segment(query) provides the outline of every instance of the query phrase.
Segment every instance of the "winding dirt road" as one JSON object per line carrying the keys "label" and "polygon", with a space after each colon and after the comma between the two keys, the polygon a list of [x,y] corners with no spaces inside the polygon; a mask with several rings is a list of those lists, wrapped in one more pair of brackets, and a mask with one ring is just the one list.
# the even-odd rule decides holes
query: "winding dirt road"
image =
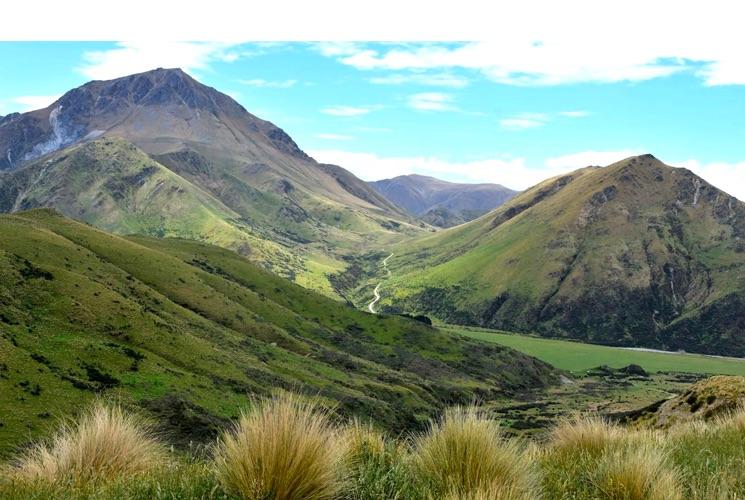
{"label": "winding dirt road", "polygon": [[[376,286],[374,290],[374,299],[369,303],[368,308],[369,312],[373,314],[378,314],[375,310],[375,306],[381,297],[379,291],[381,285],[383,284],[381,280]],[[387,266],[387,262],[394,254],[392,253],[382,261],[383,266],[387,273],[386,277],[390,277],[391,273]]]}

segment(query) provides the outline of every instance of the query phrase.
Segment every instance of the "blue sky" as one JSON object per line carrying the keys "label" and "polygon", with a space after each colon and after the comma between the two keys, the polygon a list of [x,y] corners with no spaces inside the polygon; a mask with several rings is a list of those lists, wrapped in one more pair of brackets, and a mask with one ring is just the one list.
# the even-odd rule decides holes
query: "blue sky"
{"label": "blue sky", "polygon": [[591,164],[606,164],[635,153],[650,152],[670,165],[690,167],[706,179],[745,200],[745,71],[726,55],[662,57],[670,51],[650,52],[648,46],[607,57],[580,54],[580,49],[553,50],[549,42],[534,41],[509,51],[497,43],[409,43],[405,44],[327,43],[0,43],[0,115],[46,106],[67,90],[93,79],[106,79],[157,67],[181,67],[199,80],[234,97],[251,112],[282,127],[316,160],[341,164],[368,181],[413,172],[464,182],[496,182],[521,190],[546,177]]}

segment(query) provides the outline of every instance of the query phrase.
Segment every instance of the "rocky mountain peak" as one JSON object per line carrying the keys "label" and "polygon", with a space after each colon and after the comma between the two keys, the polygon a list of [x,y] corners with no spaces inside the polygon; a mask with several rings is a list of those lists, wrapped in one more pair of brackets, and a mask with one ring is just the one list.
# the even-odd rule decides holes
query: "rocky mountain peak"
{"label": "rocky mountain peak", "polygon": [[171,143],[181,140],[245,150],[261,143],[305,161],[311,160],[285,132],[272,124],[250,114],[236,101],[213,88],[199,82],[179,68],[159,68],[154,70],[105,81],[92,81],[69,91],[48,108],[18,115],[10,115],[0,119],[0,171],[14,169],[39,157],[81,141],[108,134],[124,137],[151,153],[145,142],[157,144],[160,137]]}
{"label": "rocky mountain peak", "polygon": [[60,106],[68,113],[72,112],[85,115],[116,112],[124,108],[135,106],[161,106],[176,105],[194,110],[209,111],[216,115],[221,106],[238,105],[219,92],[196,81],[180,69],[159,69],[106,81],[93,81],[68,92],[55,104]]}

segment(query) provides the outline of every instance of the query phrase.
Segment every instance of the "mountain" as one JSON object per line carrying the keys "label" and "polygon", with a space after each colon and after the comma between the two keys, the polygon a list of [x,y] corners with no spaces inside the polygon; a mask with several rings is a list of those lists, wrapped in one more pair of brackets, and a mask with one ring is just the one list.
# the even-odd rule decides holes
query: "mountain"
{"label": "mountain", "polygon": [[446,405],[495,398],[549,385],[559,376],[551,366],[507,348],[472,341],[402,317],[368,314],[296,285],[258,267],[233,252],[190,240],[116,236],[45,209],[0,216],[0,394],[0,456],[34,436],[43,433],[56,415],[71,414],[99,395],[112,395],[137,404],[158,419],[168,434],[183,441],[207,441],[248,403],[250,395],[265,395],[282,388],[319,396],[337,405],[341,414],[365,416],[394,431],[425,426],[427,418]]}
{"label": "mountain", "polygon": [[429,314],[445,321],[571,338],[589,342],[745,356],[745,228],[745,205],[687,170],[668,166],[650,155],[629,158],[606,167],[589,167],[546,181],[518,195],[500,208],[470,223],[393,247],[394,256],[386,263],[393,276],[385,282],[381,304],[389,310]]}
{"label": "mountain", "polygon": [[474,219],[492,210],[515,196],[518,192],[497,184],[475,184],[453,183],[422,175],[406,175],[368,183],[376,190],[393,203],[405,209],[410,213],[433,225],[441,227],[451,227]]}
{"label": "mountain", "polygon": [[341,167],[319,164],[305,154],[283,130],[254,116],[228,96],[200,83],[179,69],[161,69],[108,81],[93,81],[66,93],[48,108],[4,117],[0,124],[0,208],[6,212],[46,206],[120,234],[135,232],[151,235],[194,238],[233,249],[284,276],[333,296],[333,292],[326,275],[345,266],[340,257],[370,242],[384,245],[420,230],[403,211]]}

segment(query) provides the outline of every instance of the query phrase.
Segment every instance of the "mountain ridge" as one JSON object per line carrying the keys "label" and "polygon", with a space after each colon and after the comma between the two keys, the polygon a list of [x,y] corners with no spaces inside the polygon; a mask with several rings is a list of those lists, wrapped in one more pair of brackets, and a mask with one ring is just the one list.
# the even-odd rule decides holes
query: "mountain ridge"
{"label": "mountain ridge", "polygon": [[456,183],[418,174],[410,174],[368,183],[375,189],[388,199],[426,222],[439,227],[450,227],[477,218],[512,198],[517,192],[498,184],[480,183],[474,184]]}
{"label": "mountain ridge", "polygon": [[569,337],[590,342],[686,350],[714,354],[745,354],[745,325],[736,312],[745,302],[745,204],[707,183],[688,170],[669,167],[650,155],[638,155],[605,167],[589,167],[544,181],[490,213],[464,225],[393,247],[396,254],[388,264],[394,276],[387,286],[395,292],[380,302],[390,310],[430,314],[442,320],[516,331],[536,331],[544,335]]}

